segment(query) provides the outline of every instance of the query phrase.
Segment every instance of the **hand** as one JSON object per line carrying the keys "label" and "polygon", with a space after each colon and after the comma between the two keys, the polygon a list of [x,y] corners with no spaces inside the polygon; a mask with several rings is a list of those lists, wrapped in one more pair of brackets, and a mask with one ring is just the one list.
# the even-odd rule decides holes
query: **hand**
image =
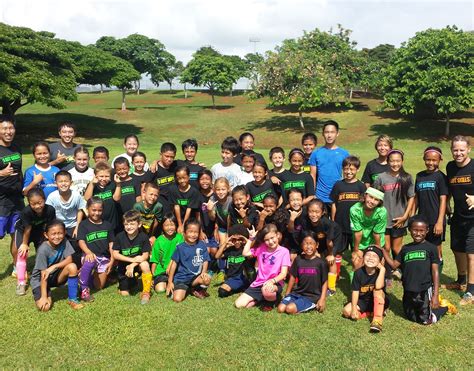
{"label": "hand", "polygon": [[18,251],[18,255],[22,257],[26,257],[29,251],[29,246],[26,244],[22,243],[19,248]]}
{"label": "hand", "polygon": [[379,263],[377,267],[380,270],[385,270],[385,260],[386,259],[382,258]]}
{"label": "hand", "polygon": [[472,195],[468,195],[467,193],[465,194],[466,198],[466,202],[469,208],[469,210],[473,209],[474,207],[474,196]]}
{"label": "hand", "polygon": [[352,309],[351,312],[351,319],[354,320],[358,320],[359,318],[359,311],[358,313],[357,309]]}
{"label": "hand", "polygon": [[159,161],[155,160],[149,165],[149,169],[152,173],[156,173],[156,172],[158,168],[158,162]]}
{"label": "hand", "polygon": [[112,269],[113,264],[112,263],[111,261],[110,264],[109,262],[106,266],[106,270],[105,271],[106,275],[109,275]]}
{"label": "hand", "polygon": [[253,226],[249,229],[247,229],[249,233],[249,240],[254,240],[256,237],[257,233],[254,226],[252,225]]}
{"label": "hand", "polygon": [[88,253],[90,254],[86,254],[85,260],[88,262],[94,262],[96,259],[96,255],[92,253]]}
{"label": "hand", "polygon": [[207,235],[201,230],[199,239],[202,241],[205,241],[207,244],[208,240]]}
{"label": "hand", "polygon": [[133,278],[134,276],[134,270],[135,266],[133,263],[128,265],[127,264],[126,271],[125,275],[128,277]]}
{"label": "hand", "polygon": [[50,304],[48,298],[45,298],[41,297],[38,301],[38,303],[37,304],[40,309],[40,310],[45,312],[49,310],[50,306]]}
{"label": "hand", "polygon": [[301,216],[302,213],[302,209],[298,210],[300,211],[289,210],[290,218],[290,220],[294,221],[300,216]]}
{"label": "hand", "polygon": [[433,295],[431,301],[431,305],[432,309],[436,309],[439,308],[439,300],[438,295]]}
{"label": "hand", "polygon": [[205,282],[211,279],[210,278],[210,277],[208,273],[206,272],[204,272],[200,274],[200,278],[201,278],[203,282]]}
{"label": "hand", "polygon": [[281,183],[280,179],[275,176],[273,176],[270,178],[273,184],[275,184],[280,185]]}
{"label": "hand", "polygon": [[61,163],[67,160],[67,156],[59,150],[58,149],[58,153],[55,161],[57,164],[60,163]]}
{"label": "hand", "polygon": [[41,279],[43,280],[47,280],[50,275],[56,268],[53,266],[50,267],[46,269],[47,270],[42,271],[41,275]]}
{"label": "hand", "polygon": [[352,252],[352,260],[353,264],[354,262],[358,262],[359,260],[363,258],[363,252],[361,250],[357,250],[357,251]]}
{"label": "hand", "polygon": [[402,228],[406,220],[406,218],[402,216],[403,217],[398,217],[393,219],[394,225],[393,223],[393,228]]}
{"label": "hand", "polygon": [[19,174],[15,172],[14,173],[14,169],[12,166],[10,161],[7,166],[4,169],[0,170],[0,176],[4,177],[9,176],[15,176]]}
{"label": "hand", "polygon": [[326,309],[326,302],[325,298],[324,301],[321,297],[316,304],[316,310],[321,313]]}
{"label": "hand", "polygon": [[434,234],[438,236],[440,236],[443,232],[443,224],[442,222],[438,222],[434,225],[433,232]]}
{"label": "hand", "polygon": [[133,258],[133,263],[137,263],[139,264],[143,262],[144,260],[143,256],[140,255]]}
{"label": "hand", "polygon": [[151,246],[153,246],[156,239],[156,237],[154,236],[150,237],[149,238],[149,242]]}
{"label": "hand", "polygon": [[335,259],[334,255],[329,254],[329,255],[326,256],[326,260],[329,266],[332,266],[334,264],[335,260]]}
{"label": "hand", "polygon": [[114,181],[116,184],[120,184],[121,182],[121,180],[119,176],[117,175],[119,174],[115,174],[114,177]]}
{"label": "hand", "polygon": [[260,210],[262,211],[257,211],[259,215],[260,220],[263,220],[264,221],[269,215],[268,211],[264,210]]}
{"label": "hand", "polygon": [[202,162],[199,162],[198,165],[202,167],[206,168],[206,164]]}
{"label": "hand", "polygon": [[43,174],[41,172],[37,174],[34,170],[33,173],[33,178],[32,183],[35,184],[39,184],[44,178],[43,179]]}
{"label": "hand", "polygon": [[96,178],[95,174],[92,180],[92,184],[97,184],[99,182],[97,176]]}
{"label": "hand", "polygon": [[169,282],[168,283],[166,289],[166,295],[169,296],[174,292],[174,284],[175,283],[167,281]]}
{"label": "hand", "polygon": [[263,289],[268,292],[271,293],[273,293],[275,290],[275,284],[273,283],[273,279],[266,281],[263,286]]}
{"label": "hand", "polygon": [[243,207],[239,209],[235,208],[234,208],[237,212],[241,218],[245,218],[247,214],[248,208]]}
{"label": "hand", "polygon": [[183,225],[179,225],[181,226],[178,226],[177,232],[181,234],[183,234],[184,230],[184,226]]}
{"label": "hand", "polygon": [[219,202],[217,201],[212,201],[210,198],[206,204],[205,202],[206,207],[208,212],[214,210],[215,205]]}
{"label": "hand", "polygon": [[78,226],[76,226],[73,231],[72,234],[71,238],[72,237],[73,238],[77,238],[78,228]]}

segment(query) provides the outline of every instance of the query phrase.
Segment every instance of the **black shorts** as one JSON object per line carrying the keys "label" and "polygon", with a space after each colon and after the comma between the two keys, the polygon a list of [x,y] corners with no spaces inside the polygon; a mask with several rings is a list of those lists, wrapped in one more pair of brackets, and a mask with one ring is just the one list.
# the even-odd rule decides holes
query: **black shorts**
{"label": "black shorts", "polygon": [[420,292],[416,292],[404,291],[403,298],[403,306],[404,312],[407,318],[411,321],[423,324],[427,324],[431,323],[432,318],[431,303],[432,292],[432,288],[428,288],[430,289]]}
{"label": "black shorts", "polygon": [[134,277],[130,277],[126,276],[126,268],[128,264],[119,263],[117,269],[118,287],[120,291],[130,291],[130,289],[136,286],[138,282],[137,278],[136,273],[140,274],[141,270],[139,266],[134,267]]}
{"label": "black shorts", "polygon": [[351,233],[342,233],[341,238],[341,245],[340,243],[341,249],[336,253],[342,254],[346,249],[350,247],[351,251],[353,250],[353,234]]}
{"label": "black shorts", "polygon": [[[50,297],[51,295],[51,288],[54,287],[58,287],[64,283],[58,283],[59,276],[62,271],[62,269],[57,269],[49,275],[47,281],[47,296]],[[35,301],[39,300],[41,297],[41,286],[39,286],[32,290],[33,297]]]}
{"label": "black shorts", "polygon": [[[264,286],[261,286],[257,287],[250,287],[245,290],[245,294],[246,294],[252,297],[256,302],[260,302],[265,300],[262,291],[262,287]],[[283,290],[283,288],[281,285],[277,284],[277,301],[279,301],[279,299]]]}
{"label": "black shorts", "polygon": [[[359,299],[357,305],[359,307],[359,311],[362,313],[367,312],[373,312],[374,303],[373,296],[374,295],[370,295],[370,298],[364,299]],[[385,293],[384,310],[388,308],[390,302],[388,297]]]}
{"label": "black shorts", "polygon": [[184,290],[188,292],[189,293],[192,288],[192,284],[195,280],[195,279],[199,277],[201,275],[195,275],[190,281],[186,282],[181,282],[175,281],[174,284],[174,290]]}
{"label": "black shorts", "polygon": [[[38,231],[32,231],[29,238],[28,243],[28,244],[33,243],[33,244],[36,250],[39,246],[45,239],[45,238],[42,232]],[[25,232],[16,229],[14,235],[16,248],[17,247],[18,249],[23,242],[23,233]]]}
{"label": "black shorts", "polygon": [[441,235],[436,235],[433,233],[434,227],[434,225],[431,225],[430,224],[428,233],[425,240],[437,246],[441,245],[444,240],[445,242],[445,235],[446,227],[447,226],[443,225],[443,231]]}
{"label": "black shorts", "polygon": [[470,220],[458,218],[453,218],[451,222],[451,249],[455,252],[459,252],[463,253],[474,254],[474,220]]}
{"label": "black shorts", "polygon": [[407,235],[407,227],[404,227],[400,228],[387,228],[385,231],[385,235],[387,235],[391,237],[392,238],[398,238]]}
{"label": "black shorts", "polygon": [[166,274],[161,274],[159,275],[154,277],[153,280],[153,285],[155,286],[159,283],[167,283],[168,281],[169,276]]}

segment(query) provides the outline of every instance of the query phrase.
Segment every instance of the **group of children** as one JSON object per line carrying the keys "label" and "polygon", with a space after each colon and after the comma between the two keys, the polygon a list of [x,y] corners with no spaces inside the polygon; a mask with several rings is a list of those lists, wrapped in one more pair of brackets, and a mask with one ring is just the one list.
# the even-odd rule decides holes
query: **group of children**
{"label": "group of children", "polygon": [[[320,312],[325,311],[327,297],[335,294],[342,254],[349,246],[352,251],[352,295],[342,312],[345,317],[356,319],[373,314],[370,330],[379,333],[387,303],[386,287],[391,287],[392,277],[402,279],[404,289],[403,306],[408,319],[425,324],[436,322],[449,308],[440,306],[438,299],[439,277],[442,267],[441,244],[443,240],[448,192],[446,178],[438,168],[443,155],[438,147],[428,147],[423,156],[427,168],[413,179],[403,168],[404,152],[395,149],[389,136],[381,135],[374,144],[378,157],[367,164],[361,181],[356,178],[361,164],[359,159],[336,145],[339,127],[335,121],[328,121],[323,128],[324,145],[316,150],[317,138],[312,132],[302,136],[302,148],[294,148],[288,153],[289,169],[285,166],[286,151],[278,146],[269,151],[270,170],[263,155],[254,152],[254,136],[244,132],[239,139],[228,137],[221,144],[221,162],[208,169],[196,159],[199,144],[191,138],[182,143],[183,160],[176,160],[177,148],[173,143],[162,143],[159,160],[148,163],[146,155],[139,151],[139,140],[134,134],[124,138],[125,153],[117,156],[109,166],[109,151],[104,147],[93,148],[94,168],[90,167],[88,149],[73,143],[76,128],[69,122],[59,127],[61,149],[56,149],[44,142],[37,142],[33,148],[35,164],[25,171],[23,188],[28,204],[22,211],[15,229],[17,295],[25,295],[27,282],[26,263],[30,242],[36,247],[36,262],[29,282],[38,310],[47,311],[52,305],[50,289],[67,281],[70,306],[77,309],[94,300],[91,289],[100,290],[112,276],[117,277],[119,294],[126,296],[137,286],[137,276],[141,279],[141,303],[148,304],[152,291],[165,293],[176,302],[184,300],[188,294],[204,299],[213,274],[220,298],[239,294],[235,302],[236,308],[247,308],[259,304],[264,311],[277,307],[279,313],[295,314],[315,309]],[[408,228],[414,242],[403,246],[403,238]]]}

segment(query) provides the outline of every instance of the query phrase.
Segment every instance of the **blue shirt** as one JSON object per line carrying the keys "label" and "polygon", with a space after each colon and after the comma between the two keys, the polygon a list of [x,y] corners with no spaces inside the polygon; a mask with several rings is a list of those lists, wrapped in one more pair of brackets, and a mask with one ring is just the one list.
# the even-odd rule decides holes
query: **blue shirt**
{"label": "blue shirt", "polygon": [[337,147],[336,149],[329,149],[323,146],[315,150],[311,155],[309,162],[310,166],[315,166],[317,169],[316,197],[326,203],[331,203],[330,193],[335,183],[342,178],[342,163],[345,158],[349,156],[349,152],[341,147]]}
{"label": "blue shirt", "polygon": [[207,247],[203,241],[198,241],[195,245],[190,245],[185,242],[177,245],[176,249],[171,258],[177,265],[176,271],[174,277],[174,283],[190,283],[198,275],[202,273],[202,266],[206,261],[210,261],[210,257],[208,252]]}
{"label": "blue shirt", "polygon": [[57,189],[55,182],[55,176],[59,169],[54,166],[50,166],[47,170],[39,168],[35,165],[33,165],[26,170],[24,178],[23,189],[29,186],[32,182],[35,174],[41,173],[43,176],[43,180],[37,184],[37,188],[41,188],[45,194],[46,200],[48,195]]}

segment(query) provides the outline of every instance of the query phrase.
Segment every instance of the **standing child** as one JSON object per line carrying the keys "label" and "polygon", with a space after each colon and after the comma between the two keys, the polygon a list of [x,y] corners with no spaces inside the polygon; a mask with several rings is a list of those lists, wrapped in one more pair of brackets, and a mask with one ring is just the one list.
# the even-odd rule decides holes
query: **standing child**
{"label": "standing child", "polygon": [[[126,151],[126,152],[121,154],[117,156],[112,160],[112,164],[114,164],[116,160],[120,157],[122,157],[126,158],[131,166],[130,167],[130,174],[134,172],[134,168],[133,166],[132,159],[134,154],[137,153],[139,146],[139,141],[138,137],[134,134],[128,134],[124,139],[123,146]],[[145,162],[144,167],[145,172],[149,169],[149,165]]]}
{"label": "standing child", "polygon": [[59,170],[56,166],[52,166],[49,164],[50,156],[50,151],[47,142],[37,142],[33,145],[32,152],[35,160],[35,164],[27,169],[25,172],[23,184],[23,194],[26,195],[28,191],[34,188],[39,188],[43,190],[46,198],[54,191],[58,188],[55,183],[55,175]]}
{"label": "standing child", "polygon": [[178,165],[182,166],[183,165],[189,168],[190,176],[190,183],[194,188],[199,188],[198,179],[198,173],[206,167],[196,161],[196,157],[198,149],[198,142],[194,139],[186,139],[182,144],[182,150],[185,160],[183,161],[178,161]]}
{"label": "standing child", "polygon": [[[255,241],[255,247],[251,248],[251,240],[247,240],[242,255],[245,257],[253,257],[257,258],[258,266],[257,276],[248,289],[238,297],[235,303],[236,308],[248,308],[263,302],[262,311],[269,311],[273,309],[283,289],[284,281],[288,273],[288,269],[291,265],[290,255],[287,248],[280,246],[281,235],[274,224],[269,224],[259,232]],[[256,231],[252,229],[251,239]]]}
{"label": "standing child", "polygon": [[132,157],[132,163],[134,170],[131,176],[134,182],[135,189],[140,190],[140,194],[142,194],[144,185],[146,183],[153,181],[153,175],[150,170],[146,170],[146,172],[144,168],[146,163],[146,155],[142,152],[137,151]]}
{"label": "standing child", "polygon": [[51,206],[45,204],[45,196],[43,191],[38,188],[33,188],[27,194],[28,205],[21,211],[19,219],[15,225],[15,243],[18,250],[16,263],[17,279],[17,283],[16,294],[21,296],[26,294],[26,275],[27,261],[29,249],[29,244],[33,241],[36,251],[45,238],[44,233],[44,227],[50,222],[56,218],[55,209]]}
{"label": "standing child", "polygon": [[260,209],[264,208],[263,207],[263,200],[267,194],[271,194],[277,197],[272,181],[268,177],[268,170],[265,164],[257,162],[253,168],[253,174],[254,180],[246,184],[250,197],[250,199],[254,206]]}
{"label": "standing child", "polygon": [[[259,153],[254,152],[255,143],[255,139],[252,133],[248,132],[244,132],[239,136],[240,150],[242,154],[245,151],[252,151],[255,155],[255,160],[262,163],[266,164],[264,157]],[[242,156],[236,156],[235,160],[234,160],[238,165],[242,165],[242,160],[243,160]]]}
{"label": "standing child", "polygon": [[380,135],[377,139],[375,144],[375,148],[378,154],[377,158],[372,160],[367,163],[362,178],[362,182],[364,182],[367,188],[373,185],[379,174],[389,171],[389,166],[387,160],[387,156],[389,152],[393,149],[393,141],[389,136],[385,135]]}
{"label": "standing child", "polygon": [[145,233],[149,236],[149,240],[151,245],[153,244],[156,238],[156,234],[163,215],[163,205],[158,201],[159,195],[159,188],[153,181],[145,184],[144,188],[143,199],[135,204],[132,209],[139,211],[141,216],[141,227]]}
{"label": "standing child", "polygon": [[276,194],[280,197],[282,197],[280,183],[281,185],[281,175],[289,170],[284,169],[285,156],[285,152],[283,148],[279,147],[272,147],[269,153],[270,162],[271,160],[274,169],[268,170],[268,176],[274,185],[275,190]]}
{"label": "standing child", "polygon": [[150,299],[152,276],[148,260],[151,248],[148,237],[141,229],[140,213],[135,210],[129,210],[123,216],[124,231],[120,232],[116,237],[113,246],[113,255],[114,260],[118,261],[118,283],[119,293],[123,296],[129,296],[131,287],[136,283],[135,275],[141,273],[142,287],[141,300],[141,304],[147,304]]}
{"label": "standing child", "polygon": [[83,252],[83,264],[80,273],[81,299],[87,302],[95,300],[90,293],[90,289],[93,283],[97,289],[101,289],[105,286],[108,274],[110,273],[113,266],[114,260],[112,253],[112,249],[114,238],[114,233],[110,222],[102,219],[104,204],[103,200],[99,197],[93,196],[87,202],[87,206],[88,218],[80,223],[78,233],[78,240],[79,246]]}
{"label": "standing child", "polygon": [[446,212],[447,198],[449,194],[448,184],[446,175],[439,170],[439,165],[442,160],[442,151],[439,147],[430,146],[424,152],[424,159],[426,170],[419,172],[416,177],[415,184],[415,203],[414,212],[418,210],[418,214],[426,219],[429,223],[429,231],[426,240],[437,246],[440,260],[439,273],[441,275],[443,265],[442,250],[442,243],[444,240],[446,225]]}
{"label": "standing child", "polygon": [[130,165],[128,160],[124,157],[117,157],[113,163],[115,173],[118,177],[120,184],[121,196],[118,204],[119,210],[119,219],[128,211],[133,209],[134,204],[136,203],[141,194],[141,188],[135,188],[135,183],[130,175]]}
{"label": "standing child", "polygon": [[67,281],[68,289],[68,304],[75,310],[83,308],[83,304],[79,303],[77,296],[78,292],[78,272],[77,267],[72,261],[72,255],[75,251],[65,237],[66,233],[64,224],[57,220],[52,220],[46,226],[44,236],[47,241],[44,242],[40,245],[36,254],[35,263],[30,283],[36,306],[39,310],[45,312],[50,310],[52,306],[51,288],[60,286]]}
{"label": "standing child", "polygon": [[74,167],[68,171],[70,172],[72,179],[72,183],[71,188],[76,191],[77,191],[82,195],[84,194],[88,184],[91,182],[94,176],[94,169],[89,167],[89,154],[88,150],[84,147],[80,146],[75,149],[74,154]]}
{"label": "standing child", "polygon": [[364,250],[363,261],[363,266],[355,271],[354,277],[352,281],[352,290],[351,301],[345,305],[342,313],[344,317],[357,320],[368,314],[373,313],[373,318],[370,327],[370,332],[378,333],[382,331],[382,324],[384,312],[389,302],[385,292],[384,284],[385,280],[385,270],[382,250],[375,245],[371,245]]}
{"label": "standing child", "polygon": [[199,200],[200,218],[202,225],[202,234],[201,239],[207,242],[208,246],[211,250],[209,251],[211,255],[214,255],[217,250],[218,244],[216,237],[216,227],[215,218],[213,221],[209,216],[208,209],[207,207],[210,200],[214,193],[212,185],[212,173],[208,169],[204,169],[199,172],[198,177],[199,190],[200,196]]}
{"label": "standing child", "polygon": [[[177,164],[175,160],[177,150],[175,144],[167,142],[162,144],[160,151],[160,160],[156,164],[156,171],[154,174],[154,180],[157,184],[159,188],[159,201],[162,206],[165,213],[173,211],[173,208],[169,201],[169,191],[171,186],[175,184],[175,179],[174,174]],[[152,164],[152,172],[154,166]]]}
{"label": "standing child", "polygon": [[315,309],[319,312],[324,312],[326,305],[327,283],[328,274],[327,265],[322,259],[318,257],[318,242],[317,238],[312,232],[308,232],[303,237],[301,247],[303,254],[296,257],[291,266],[290,271],[290,277],[286,291],[286,295],[278,306],[278,313],[294,314],[306,312]]}
{"label": "standing child", "polygon": [[166,291],[167,284],[169,276],[169,269],[172,255],[176,249],[176,246],[184,242],[183,234],[177,233],[178,224],[176,218],[172,213],[168,213],[163,218],[162,230],[163,232],[155,241],[153,245],[151,258],[150,259],[150,263],[152,263],[151,269],[154,277],[153,282],[154,288],[157,293],[161,293]]}
{"label": "standing child", "polygon": [[306,213],[303,207],[303,195],[300,189],[291,189],[288,195],[288,201],[289,208],[286,210],[288,219],[287,227],[283,235],[284,246],[287,246],[290,250],[292,263],[297,255],[301,254],[300,244],[298,242],[299,236],[302,231],[303,224],[302,220],[306,218]]}
{"label": "standing child", "polygon": [[255,157],[255,152],[254,152],[250,150],[246,150],[242,152],[241,157],[242,174],[241,175],[240,184],[245,185],[249,183],[250,182],[254,181],[253,170],[254,166],[256,162]]}
{"label": "standing child", "polygon": [[210,277],[207,272],[210,257],[204,242],[199,240],[201,225],[196,219],[191,218],[184,224],[184,236],[185,242],[178,245],[172,256],[169,271],[169,276],[166,291],[167,295],[172,294],[173,302],[182,302],[191,289],[194,296],[202,299],[208,296],[206,289],[202,288],[202,285],[207,287],[210,283]]}
{"label": "standing child", "polygon": [[227,179],[229,183],[231,189],[240,184],[241,182],[242,171],[239,165],[234,162],[234,157],[238,155],[239,151],[239,143],[235,138],[231,137],[226,137],[221,145],[221,155],[222,161],[212,166],[211,170],[213,179],[217,179],[223,177]]}
{"label": "standing child", "polygon": [[97,163],[102,162],[108,163],[109,161],[109,151],[106,147],[102,146],[98,146],[93,149],[93,156],[94,164],[97,165]]}
{"label": "standing child", "polygon": [[404,291],[403,296],[403,307],[406,317],[411,321],[427,325],[438,322],[447,311],[447,307],[440,307],[439,302],[439,256],[436,246],[426,241],[429,225],[427,221],[420,216],[416,215],[409,219],[408,225],[413,242],[408,244],[404,245],[399,254],[393,259],[390,257],[389,250],[385,249],[384,254],[385,259],[392,269],[397,269],[401,267],[403,273],[402,278],[403,287]]}
{"label": "standing child", "polygon": [[311,133],[306,133],[302,135],[301,142],[303,151],[305,155],[303,166],[302,168],[304,172],[310,174],[311,172],[311,168],[309,162],[311,155],[315,149],[317,145],[317,138],[315,134],[310,132]]}

